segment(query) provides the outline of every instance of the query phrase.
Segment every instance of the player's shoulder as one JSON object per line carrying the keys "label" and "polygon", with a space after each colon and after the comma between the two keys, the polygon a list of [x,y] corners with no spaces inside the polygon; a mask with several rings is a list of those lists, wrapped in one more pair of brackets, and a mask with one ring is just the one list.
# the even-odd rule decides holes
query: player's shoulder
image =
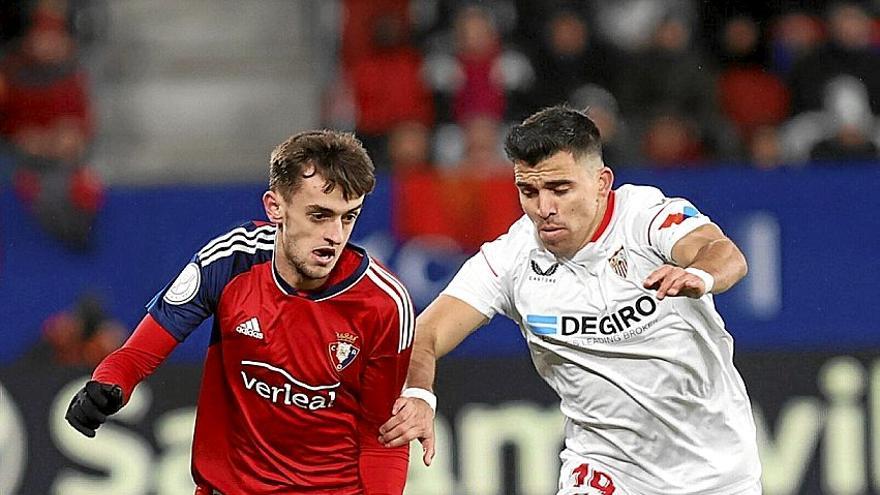
{"label": "player's shoulder", "polygon": [[270,222],[252,220],[237,224],[222,234],[215,237],[209,241],[197,252],[196,257],[201,267],[203,268],[224,260],[229,261],[239,258],[252,258],[256,261],[262,260],[268,256],[271,257],[276,233],[276,226]]}
{"label": "player's shoulder", "polygon": [[624,184],[615,189],[615,194],[624,205],[636,207],[648,207],[659,203],[666,199],[666,197],[662,190],[654,186],[630,184]]}
{"label": "player's shoulder", "polygon": [[634,223],[639,226],[656,214],[656,209],[660,209],[671,200],[658,187],[643,185],[626,184],[619,187],[615,190],[616,202],[616,207],[620,212],[620,217],[624,224],[630,224]]}
{"label": "player's shoulder", "polygon": [[372,257],[368,256],[368,262],[363,280],[367,281],[370,292],[382,309],[389,310],[398,310],[407,306],[411,307],[412,303],[409,293],[404,284],[392,270],[382,263]]}
{"label": "player's shoulder", "polygon": [[533,223],[525,214],[515,222],[511,226],[506,233],[502,234],[494,240],[484,243],[481,248],[481,251],[510,258],[515,258],[520,252],[529,251],[537,245],[536,231]]}
{"label": "player's shoulder", "polygon": [[415,312],[413,304],[407,289],[397,276],[388,267],[370,257],[364,278],[374,287],[372,300],[374,308],[384,321],[397,322],[385,328],[397,337],[393,341],[397,343],[397,351],[401,352],[412,345],[414,336]]}

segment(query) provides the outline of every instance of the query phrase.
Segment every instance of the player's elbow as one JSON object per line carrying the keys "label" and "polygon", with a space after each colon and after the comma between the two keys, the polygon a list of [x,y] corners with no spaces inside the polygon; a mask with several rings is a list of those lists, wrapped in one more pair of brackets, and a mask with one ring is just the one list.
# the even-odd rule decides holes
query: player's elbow
{"label": "player's elbow", "polygon": [[741,250],[736,245],[731,242],[732,248],[732,252],[730,264],[732,268],[733,278],[732,285],[743,279],[747,274],[749,269],[747,260]]}

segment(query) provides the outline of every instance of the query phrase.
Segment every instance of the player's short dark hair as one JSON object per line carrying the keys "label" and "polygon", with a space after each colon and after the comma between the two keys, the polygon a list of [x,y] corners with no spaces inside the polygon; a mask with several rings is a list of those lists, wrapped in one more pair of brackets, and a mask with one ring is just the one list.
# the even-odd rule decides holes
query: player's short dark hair
{"label": "player's short dark hair", "polygon": [[298,190],[304,179],[319,173],[325,180],[323,191],[327,193],[332,192],[337,185],[342,188],[343,197],[348,200],[369,194],[375,187],[375,168],[361,142],[351,133],[324,129],[303,132],[292,136],[275,148],[270,155],[269,189],[282,194],[286,200]]}
{"label": "player's short dark hair", "polygon": [[561,151],[570,152],[577,161],[588,155],[601,156],[601,139],[599,131],[594,122],[582,111],[571,108],[566,105],[557,105],[540,110],[512,128],[505,139],[505,150],[508,157],[515,162],[522,162],[532,166]]}

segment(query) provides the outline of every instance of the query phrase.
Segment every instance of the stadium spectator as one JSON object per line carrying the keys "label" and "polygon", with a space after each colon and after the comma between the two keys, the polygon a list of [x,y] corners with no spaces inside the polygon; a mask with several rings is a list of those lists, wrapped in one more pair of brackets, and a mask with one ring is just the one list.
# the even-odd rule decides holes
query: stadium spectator
{"label": "stadium spectator", "polygon": [[619,72],[613,68],[612,61],[616,59],[608,47],[602,46],[594,37],[586,21],[578,12],[571,10],[562,10],[550,16],[546,24],[542,43],[534,55],[532,64],[536,73],[536,81],[531,94],[534,101],[532,108],[540,108],[554,105],[566,101],[576,89],[590,83],[607,88],[616,88],[613,76]]}
{"label": "stadium spectator", "polygon": [[32,13],[32,22],[0,64],[0,77],[3,83],[3,97],[0,103],[0,135],[15,146],[18,157],[12,180],[17,193],[47,231],[72,249],[83,250],[90,246],[93,222],[103,202],[103,186],[98,176],[86,163],[86,153],[95,131],[85,71],[78,62],[76,42],[67,30],[65,4],[61,2],[40,2]]}
{"label": "stadium spectator", "polygon": [[653,33],[665,18],[675,17],[691,23],[695,15],[694,8],[695,1],[689,0],[618,0],[613,2],[590,2],[595,27],[598,35],[612,45],[623,51],[631,53],[638,53],[652,44]]}
{"label": "stadium spectator", "polygon": [[781,138],[786,158],[788,162],[805,162],[813,158],[824,160],[836,159],[841,160],[855,159],[864,160],[877,156],[878,123],[876,115],[872,113],[869,92],[861,80],[849,75],[840,75],[826,84],[823,99],[823,106],[821,110],[804,112],[793,117],[781,128]]}
{"label": "stadium spectator", "polygon": [[[716,72],[692,40],[692,27],[685,19],[677,17],[667,17],[656,27],[651,47],[639,55],[637,59],[630,67],[631,73],[622,89],[620,102],[625,114],[638,118],[636,125],[643,130],[644,152],[648,153],[656,147],[652,144],[652,133],[666,133],[674,130],[677,136],[686,136],[688,140],[696,140],[697,144],[680,147],[683,159],[692,160],[730,156],[736,138],[731,139],[729,127],[717,110],[716,83]],[[659,163],[670,163],[678,159],[676,155],[663,154],[656,157]],[[676,146],[667,146],[670,150]]]}
{"label": "stadium spectator", "polygon": [[361,57],[351,64],[350,78],[354,95],[356,115],[356,129],[371,155],[381,167],[388,163],[386,145],[387,135],[395,125],[409,121],[415,121],[427,126],[433,125],[434,115],[432,93],[422,79],[422,55],[408,43],[404,18],[390,15],[383,15],[373,18],[373,51],[370,57]]}
{"label": "stadium spectator", "polygon": [[467,252],[478,248],[484,238],[498,236],[510,223],[521,215],[515,189],[510,186],[511,168],[501,153],[501,138],[500,123],[492,117],[484,115],[471,117],[463,126],[460,138],[464,143],[464,154],[456,163],[438,169],[405,170],[395,176],[395,226],[397,235],[403,240],[424,236],[443,236],[453,240]]}
{"label": "stadium spectator", "polygon": [[864,84],[868,91],[872,112],[876,114],[880,113],[880,53],[871,45],[872,19],[860,4],[853,2],[833,3],[827,10],[826,19],[829,35],[828,43],[799,61],[794,67],[790,77],[790,82],[793,98],[793,110],[795,114],[822,108],[825,87],[828,82],[843,74],[854,76]]}
{"label": "stadium spectator", "polygon": [[370,58],[378,50],[382,49],[376,45],[376,23],[381,18],[390,18],[402,20],[400,27],[406,31],[403,35],[406,39],[409,35],[409,0],[344,0],[342,4],[341,49],[339,54],[340,60],[345,67],[350,67],[362,60]]}
{"label": "stadium spectator", "polygon": [[595,85],[589,84],[574,91],[568,101],[575,108],[585,109],[587,113],[594,122],[599,130],[603,145],[603,156],[607,163],[619,167],[629,167],[638,166],[642,159],[635,141],[627,123],[624,121],[615,98],[607,89]]}
{"label": "stadium spectator", "polygon": [[752,133],[757,127],[778,125],[788,117],[790,95],[784,81],[778,76],[766,70],[760,42],[760,30],[756,22],[748,16],[735,16],[724,23],[721,39],[722,67],[718,80],[718,90],[720,105],[723,112],[734,124],[742,142],[749,142]]}
{"label": "stadium spectator", "polygon": [[502,142],[501,123],[490,116],[472,116],[463,126],[466,146],[465,154],[455,170],[456,183],[449,192],[456,197],[458,217],[455,222],[457,231],[456,240],[469,252],[475,251],[485,239],[496,237],[505,231],[509,225],[521,215],[516,190],[510,186],[512,169],[502,153]]}
{"label": "stadium spectator", "polygon": [[489,13],[476,6],[470,6],[463,9],[456,17],[454,28],[457,60],[462,74],[461,86],[454,93],[452,104],[452,113],[455,121],[461,123],[474,114],[486,114],[500,120],[505,116],[506,101],[503,83],[497,76],[497,70],[502,50],[501,40]]}
{"label": "stadium spectator", "polygon": [[178,344],[210,316],[214,316],[213,338],[209,344],[196,416],[191,468],[198,494],[232,493],[263,494],[276,493],[401,494],[405,484],[409,448],[385,449],[377,442],[379,425],[389,417],[392,404],[402,389],[413,336],[413,308],[407,292],[392,274],[348,241],[366,196],[375,186],[374,167],[354,135],[325,130],[298,133],[277,147],[271,155],[269,189],[261,197],[269,222],[249,222],[208,243],[148,305],[148,313],[125,344],[98,364],[91,379],[72,399],[65,419],[85,436],[94,437],[98,427],[129,400],[136,385],[156,369]]}
{"label": "stadium spectator", "polygon": [[73,308],[60,311],[49,316],[42,325],[40,342],[29,354],[29,360],[43,365],[51,363],[63,366],[94,367],[122,343],[126,331],[121,323],[107,315],[100,297],[92,293],[85,293],[77,300]]}
{"label": "stadium spectator", "polygon": [[658,168],[675,168],[700,166],[706,159],[706,151],[700,136],[698,123],[684,115],[670,109],[658,109],[654,117],[648,123],[642,136],[641,151],[644,158],[648,164]]}
{"label": "stadium spectator", "polygon": [[783,164],[784,156],[779,131],[777,127],[767,125],[758,127],[752,132],[750,138],[747,143],[748,149],[748,158],[751,165],[757,168],[764,169],[770,169],[775,168]]}
{"label": "stadium spectator", "polygon": [[91,247],[94,238],[93,227],[97,215],[104,203],[104,186],[100,178],[82,159],[85,147],[84,138],[77,122],[61,119],[50,129],[36,127],[20,130],[13,138],[18,154],[12,178],[13,187],[18,197],[34,215],[45,231],[74,251],[82,251]]}
{"label": "stadium spectator", "polygon": [[14,43],[12,51],[0,62],[0,72],[4,78],[5,96],[0,113],[0,134],[8,138],[34,127],[49,129],[62,118],[75,121],[87,141],[95,134],[86,73],[78,62],[76,43],[68,31],[64,14],[46,7],[37,9],[33,12],[32,21],[21,39]]}
{"label": "stadium spectator", "polygon": [[534,81],[534,71],[526,56],[513,48],[504,46],[501,36],[489,11],[478,5],[467,5],[456,12],[452,30],[453,40],[451,53],[447,53],[448,47],[442,45],[431,52],[426,59],[426,72],[438,103],[439,120],[461,124],[476,115],[487,115],[498,120],[504,120],[508,114],[508,94],[521,94],[528,91]]}
{"label": "stadium spectator", "polygon": [[771,60],[770,66],[774,72],[787,78],[794,67],[820,47],[825,37],[825,30],[821,19],[811,13],[801,10],[794,10],[782,14],[773,20],[770,33]]}
{"label": "stadium spectator", "polygon": [[509,132],[505,147],[514,164],[515,179],[525,215],[503,235],[483,245],[462,267],[447,287],[418,317],[416,343],[406,384],[421,390],[395,402],[393,418],[381,427],[383,441],[390,447],[421,439],[426,465],[434,456],[433,411],[437,404],[432,392],[436,361],[497,314],[508,316],[521,327],[537,371],[558,394],[566,421],[558,495],[593,493],[655,494],[668,493],[728,493],[760,495],[762,488],[755,423],[745,386],[733,362],[732,340],[714,306],[712,295],[726,291],[746,275],[746,262],[738,247],[713,223],[684,198],[667,198],[654,187],[624,185],[612,190],[614,174],[602,161],[598,130],[584,113],[564,107],[552,107],[535,114]]}
{"label": "stadium spectator", "polygon": [[418,123],[405,123],[396,127],[389,136],[389,153],[393,174],[392,178],[393,218],[392,230],[398,240],[405,241],[424,236],[441,236],[452,237],[455,230],[456,211],[447,191],[451,185],[448,171],[435,167],[430,158],[431,135],[429,129]]}
{"label": "stadium spectator", "polygon": [[415,171],[429,170],[434,168],[430,158],[431,136],[430,127],[416,121],[406,121],[395,126],[389,134],[388,143],[390,169],[396,173],[405,173]]}
{"label": "stadium spectator", "polygon": [[843,76],[831,81],[826,87],[826,115],[831,126],[830,135],[814,145],[810,152],[810,158],[815,161],[869,161],[878,159],[878,145],[873,141],[879,137],[877,119],[871,112],[867,91],[861,82],[848,76]]}

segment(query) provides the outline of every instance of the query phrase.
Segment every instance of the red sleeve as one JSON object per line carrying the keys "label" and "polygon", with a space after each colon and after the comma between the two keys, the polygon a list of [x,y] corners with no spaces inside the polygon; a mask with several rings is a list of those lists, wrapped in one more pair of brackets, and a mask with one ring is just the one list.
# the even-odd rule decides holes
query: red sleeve
{"label": "red sleeve", "polygon": [[364,432],[361,435],[361,450],[359,460],[359,465],[361,480],[365,490],[365,495],[401,495],[405,485],[409,461],[409,445],[395,448],[387,448],[378,443],[378,426],[376,426],[376,434]]}
{"label": "red sleeve", "polygon": [[122,389],[125,402],[127,402],[136,385],[155,371],[179,343],[172,335],[154,320],[148,313],[139,324],[123,346],[106,357],[93,372],[92,378],[98,382],[119,385]]}
{"label": "red sleeve", "polygon": [[400,495],[404,490],[409,460],[409,445],[388,449],[379,443],[379,427],[391,417],[392,406],[401,393],[405,380],[410,359],[414,320],[414,313],[410,299],[402,285],[385,272],[382,277],[396,296],[397,302],[380,322],[377,331],[380,335],[374,346],[362,375],[361,412],[358,423],[360,450],[359,462],[361,479],[365,490],[365,495]]}

